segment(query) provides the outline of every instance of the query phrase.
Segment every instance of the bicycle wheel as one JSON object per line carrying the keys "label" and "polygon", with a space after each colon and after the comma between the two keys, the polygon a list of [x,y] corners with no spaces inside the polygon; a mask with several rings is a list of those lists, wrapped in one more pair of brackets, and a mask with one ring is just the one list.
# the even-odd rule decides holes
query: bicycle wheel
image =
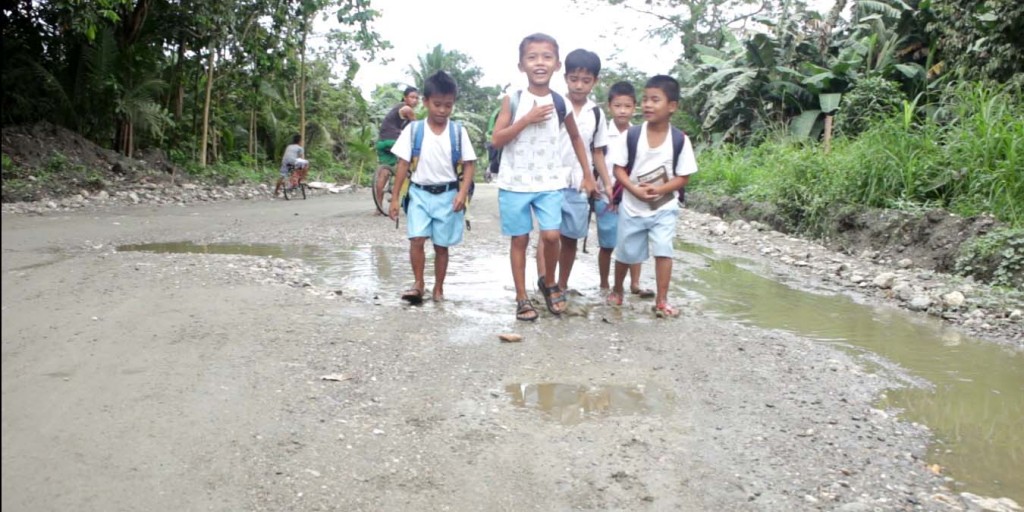
{"label": "bicycle wheel", "polygon": [[307,197],[307,185],[304,183],[300,183],[298,186],[299,191],[300,189],[302,199],[305,200]]}
{"label": "bicycle wheel", "polygon": [[290,200],[290,196],[289,194],[294,191],[294,190],[290,184],[286,181],[282,188],[283,195],[285,199],[286,200]]}
{"label": "bicycle wheel", "polygon": [[388,215],[390,206],[394,176],[392,169],[386,166],[380,166],[373,176],[372,191],[374,202],[377,209],[382,215]]}

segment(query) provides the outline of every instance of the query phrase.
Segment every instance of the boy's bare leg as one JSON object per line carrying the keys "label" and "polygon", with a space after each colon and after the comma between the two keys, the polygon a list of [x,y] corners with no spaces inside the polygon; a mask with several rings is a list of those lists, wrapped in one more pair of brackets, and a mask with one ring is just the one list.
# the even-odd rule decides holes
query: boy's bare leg
{"label": "boy's bare leg", "polygon": [[623,294],[623,286],[627,272],[628,272],[630,265],[616,261],[615,265],[614,284],[612,288],[613,293],[618,293],[621,297]]}
{"label": "boy's bare leg", "polygon": [[[377,196],[377,202],[379,205],[383,201],[384,189],[386,185],[387,179],[387,173],[380,171],[388,166],[380,165],[376,173],[376,182],[375,193]],[[376,214],[380,214],[379,210]]]}
{"label": "boy's bare leg", "polygon": [[560,249],[560,234],[558,230],[542,230],[540,233],[542,243],[539,247],[538,258],[544,257],[544,268],[545,286],[549,288],[557,284],[556,273]]}
{"label": "boy's bare leg", "polygon": [[275,197],[279,194],[284,182],[284,178],[280,176],[276,183],[274,193]]}
{"label": "boy's bare leg", "polygon": [[546,281],[546,261],[544,249],[545,244],[542,236],[538,238],[538,242],[536,250],[536,258],[537,273],[539,278]]}
{"label": "boy's bare leg", "polygon": [[600,290],[610,290],[610,282],[609,280],[611,268],[611,257],[614,249],[610,248],[599,248],[598,260],[600,283]]}
{"label": "boy's bare leg", "polygon": [[424,271],[425,265],[425,247],[426,237],[415,237],[410,240],[410,248],[409,255],[415,282],[414,288],[421,291],[425,289]]}
{"label": "boy's bare leg", "polygon": [[434,266],[435,276],[435,280],[432,297],[433,301],[442,301],[444,293],[443,290],[443,285],[446,275],[449,258],[449,252],[448,247],[443,247],[434,245],[435,259]]}
{"label": "boy's bare leg", "polygon": [[526,252],[529,242],[529,233],[524,235],[511,236],[510,247],[510,261],[517,301],[528,298],[526,290],[525,281]]}
{"label": "boy's bare leg", "polygon": [[640,281],[641,263],[634,264],[629,265],[629,271],[631,287],[631,290],[640,290]]}
{"label": "boy's bare leg", "polygon": [[577,253],[578,244],[578,240],[570,238],[564,236],[560,236],[560,249],[558,265],[558,285],[564,291],[568,289],[568,279],[571,273]]}
{"label": "boy's bare leg", "polygon": [[673,263],[672,258],[668,257],[655,257],[655,266],[657,289],[656,304],[667,303],[667,298]]}

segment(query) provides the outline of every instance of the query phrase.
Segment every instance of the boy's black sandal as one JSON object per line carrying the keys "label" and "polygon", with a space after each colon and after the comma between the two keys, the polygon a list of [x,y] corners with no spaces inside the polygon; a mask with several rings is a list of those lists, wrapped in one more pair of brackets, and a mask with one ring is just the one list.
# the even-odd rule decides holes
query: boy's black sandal
{"label": "boy's black sandal", "polygon": [[526,321],[534,321],[540,316],[534,307],[531,300],[528,298],[526,299],[517,300],[517,305],[516,316],[517,320]]}
{"label": "boy's black sandal", "polygon": [[[560,315],[563,311],[555,308],[554,305],[560,303],[566,303],[565,291],[561,290],[558,284],[556,284],[550,287],[542,289],[548,311],[555,315]],[[558,294],[557,298],[552,296]]]}

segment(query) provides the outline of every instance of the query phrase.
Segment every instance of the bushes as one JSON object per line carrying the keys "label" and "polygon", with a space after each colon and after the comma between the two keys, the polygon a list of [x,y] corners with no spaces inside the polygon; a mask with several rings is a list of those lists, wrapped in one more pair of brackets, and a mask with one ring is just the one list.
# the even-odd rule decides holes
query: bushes
{"label": "bushes", "polygon": [[985,212],[1012,226],[1024,226],[1024,120],[1013,114],[1024,110],[1018,88],[993,88],[971,83],[952,89],[942,104],[920,110],[933,113],[908,123],[902,114],[874,121],[858,138],[837,139],[828,155],[815,146],[781,140],[752,148],[728,147],[704,150],[700,155],[700,172],[693,177],[694,188],[759,201],[773,202],[791,217],[803,231],[815,231],[830,210],[846,205],[904,209],[945,208],[965,217]]}

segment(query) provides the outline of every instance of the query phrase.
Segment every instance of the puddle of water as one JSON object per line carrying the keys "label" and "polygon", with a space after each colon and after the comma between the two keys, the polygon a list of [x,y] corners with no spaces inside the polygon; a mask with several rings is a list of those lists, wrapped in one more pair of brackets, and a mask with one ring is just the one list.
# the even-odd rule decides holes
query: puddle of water
{"label": "puddle of water", "polygon": [[116,251],[123,252],[148,252],[172,254],[209,254],[232,255],[265,256],[284,258],[307,258],[316,254],[317,248],[310,246],[285,246],[270,244],[237,244],[223,243],[197,244],[188,241],[180,242],[153,243],[147,244],[130,244],[118,246]]}
{"label": "puddle of water", "polygon": [[669,413],[675,397],[658,387],[646,385],[627,386],[591,386],[557,383],[541,383],[537,384],[518,383],[506,385],[506,392],[515,406],[534,408],[544,412],[548,417],[563,424],[572,425],[591,419],[609,416],[644,415]]}
{"label": "puddle of water", "polygon": [[858,304],[843,295],[824,295],[800,291],[742,268],[736,262],[706,258],[706,268],[680,264],[675,285],[700,295],[706,308],[723,316],[762,327],[785,330],[824,341],[839,342],[866,349],[898,364],[935,385],[934,389],[902,389],[890,391],[882,401],[882,406],[903,410],[902,418],[927,425],[939,439],[931,448],[930,461],[946,468],[952,476],[976,493],[1024,500],[1024,392],[1024,356],[963,335],[938,320],[886,307],[874,307]]}

